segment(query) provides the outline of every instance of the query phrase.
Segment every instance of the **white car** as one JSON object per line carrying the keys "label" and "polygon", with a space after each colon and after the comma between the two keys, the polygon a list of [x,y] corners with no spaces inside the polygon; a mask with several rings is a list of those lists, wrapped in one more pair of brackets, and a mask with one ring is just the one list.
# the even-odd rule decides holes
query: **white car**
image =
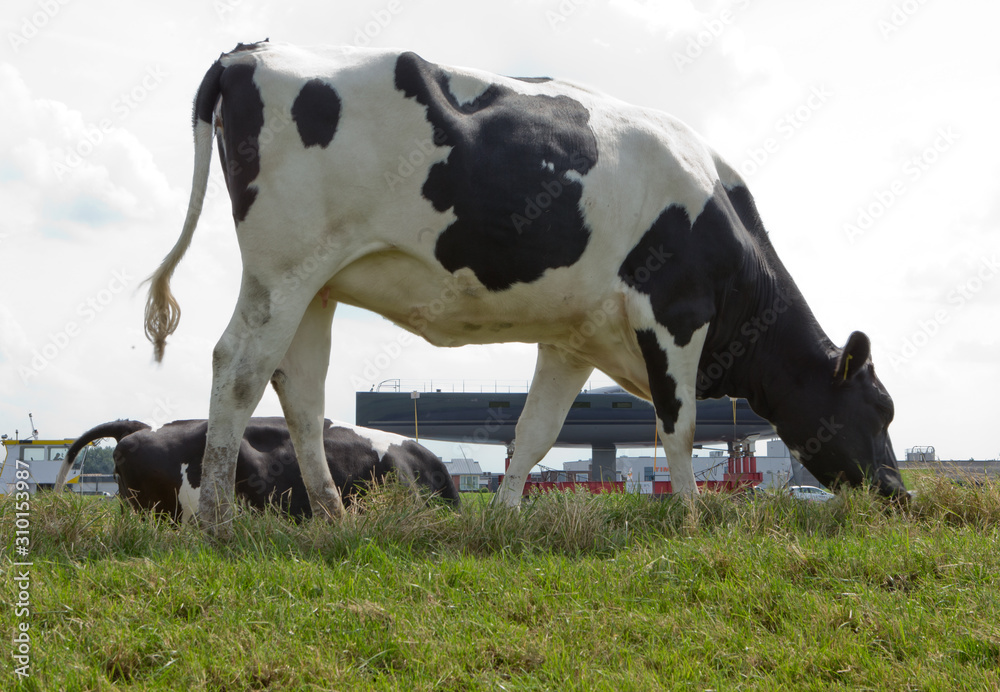
{"label": "white car", "polygon": [[823,502],[834,499],[836,497],[833,493],[821,488],[813,486],[790,486],[787,490],[788,494],[795,498],[810,501]]}

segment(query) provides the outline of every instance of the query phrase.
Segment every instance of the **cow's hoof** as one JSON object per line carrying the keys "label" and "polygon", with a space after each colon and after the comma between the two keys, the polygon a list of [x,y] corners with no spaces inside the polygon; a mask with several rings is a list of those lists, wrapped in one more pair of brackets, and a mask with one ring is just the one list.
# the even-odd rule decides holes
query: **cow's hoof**
{"label": "cow's hoof", "polygon": [[493,498],[490,503],[490,508],[506,508],[516,510],[520,509],[521,496],[517,495],[501,494],[499,491]]}
{"label": "cow's hoof", "polygon": [[312,512],[314,517],[330,522],[336,522],[343,518],[345,511],[341,496],[335,488],[332,492],[326,491],[311,501]]}
{"label": "cow's hoof", "polygon": [[216,540],[222,542],[227,542],[231,540],[233,536],[232,524],[229,521],[224,523],[205,525],[204,529],[207,535]]}
{"label": "cow's hoof", "polygon": [[231,518],[227,520],[215,521],[210,521],[202,518],[209,515],[200,513],[194,518],[194,522],[209,537],[219,541],[228,541],[232,538],[233,532],[233,527]]}
{"label": "cow's hoof", "polygon": [[233,528],[233,506],[229,504],[221,504],[213,507],[211,503],[202,503],[196,516],[195,520],[208,536],[225,542],[232,538]]}
{"label": "cow's hoof", "polygon": [[335,507],[330,507],[322,506],[318,508],[313,508],[313,516],[318,517],[325,521],[333,523],[342,519],[346,512],[341,504]]}

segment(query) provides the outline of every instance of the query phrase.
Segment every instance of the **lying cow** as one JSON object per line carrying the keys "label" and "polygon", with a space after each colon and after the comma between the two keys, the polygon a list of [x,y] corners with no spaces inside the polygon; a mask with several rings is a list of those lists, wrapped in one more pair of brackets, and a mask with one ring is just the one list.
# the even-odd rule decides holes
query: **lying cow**
{"label": "lying cow", "polygon": [[[144,422],[120,420],[97,426],[83,434],[70,448],[56,483],[57,490],[61,489],[68,471],[81,449],[92,441],[112,436],[118,443],[114,451],[115,469],[120,494],[136,509],[164,512],[178,521],[190,521],[197,512],[201,482],[202,458],[206,444],[207,420],[174,421],[154,431]],[[393,471],[400,482],[425,490],[457,505],[459,496],[451,477],[441,460],[426,448],[407,438],[379,431],[333,423],[327,419],[323,425],[326,457],[331,475],[345,498],[351,498],[368,482],[385,480]],[[239,449],[236,473],[236,494],[257,510],[273,506],[297,519],[311,516],[312,511],[284,418],[251,418]]]}
{"label": "lying cow", "polygon": [[194,103],[195,175],[187,216],[180,238],[151,279],[145,326],[159,360],[180,315],[168,281],[192,239],[205,196],[216,136],[242,255],[243,271],[237,306],[213,353],[212,426],[205,452],[201,518],[225,527],[229,515],[233,472],[244,426],[271,381],[289,423],[315,514],[334,517],[342,512],[340,496],[323,463],[321,417],[335,306],[341,303],[367,308],[439,346],[509,342],[538,343],[536,370],[515,434],[513,457],[495,501],[516,506],[529,471],[551,448],[577,394],[597,367],[629,392],[652,402],[675,493],[698,493],[691,460],[697,398],[746,397],[755,412],[772,423],[792,452],[824,485],[871,483],[886,496],[906,497],[887,429],[894,415],[893,402],[873,370],[869,337],[854,331],[841,347],[827,337],[773,246],[741,174],[686,125],[664,113],[627,104],[587,88],[546,78],[519,79],[430,62],[408,51],[310,48],[265,43],[238,46],[208,68]]}

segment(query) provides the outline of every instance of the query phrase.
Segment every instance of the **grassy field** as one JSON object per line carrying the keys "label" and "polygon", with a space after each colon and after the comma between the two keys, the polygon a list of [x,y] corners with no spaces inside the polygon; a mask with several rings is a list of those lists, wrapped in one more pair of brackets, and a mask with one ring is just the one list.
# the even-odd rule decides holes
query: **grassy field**
{"label": "grassy field", "polygon": [[[0,689],[384,690],[779,690],[1000,690],[1000,486],[960,486],[925,476],[914,480],[921,493],[908,509],[892,508],[862,491],[844,493],[825,505],[769,497],[751,502],[705,494],[694,503],[632,496],[559,493],[531,498],[519,512],[490,508],[474,497],[459,513],[414,499],[391,488],[376,491],[340,525],[294,524],[269,516],[240,516],[232,542],[216,545],[198,532],[121,512],[117,502],[46,494],[31,499],[29,556],[17,557],[15,502],[0,500],[0,521],[5,539],[2,627],[6,644]],[[18,646],[30,661],[18,676]],[[31,605],[17,608],[24,586]],[[29,642],[14,641],[26,625]]]}

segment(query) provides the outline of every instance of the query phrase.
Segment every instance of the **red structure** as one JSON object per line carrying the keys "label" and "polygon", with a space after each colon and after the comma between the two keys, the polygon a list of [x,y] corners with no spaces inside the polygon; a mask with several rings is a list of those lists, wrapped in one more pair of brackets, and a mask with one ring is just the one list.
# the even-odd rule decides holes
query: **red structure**
{"label": "red structure", "polygon": [[[553,490],[563,491],[568,490],[586,491],[596,494],[608,492],[625,493],[625,482],[591,481],[545,482],[527,481],[522,495],[527,496],[533,491],[547,492]],[[737,483],[727,480],[721,481],[698,481],[697,486],[704,491],[737,491],[752,484],[745,480]],[[666,495],[672,492],[671,481],[653,481],[653,495]]]}
{"label": "red structure", "polygon": [[755,486],[763,481],[763,474],[757,470],[756,457],[748,454],[740,455],[738,452],[729,458],[727,471],[724,475],[724,483],[727,483],[734,488],[742,486]]}
{"label": "red structure", "polygon": [[[741,452],[738,448],[728,460],[728,465],[722,481],[698,481],[699,488],[706,491],[741,491],[763,482],[763,473],[757,470],[756,456]],[[561,482],[537,481],[529,481],[525,484],[523,495],[527,496],[533,489],[545,492],[552,490],[573,490],[588,491],[592,493],[615,492],[625,492],[625,482],[591,481],[586,482],[574,481]],[[671,494],[671,481],[653,481],[652,495],[660,495]]]}

